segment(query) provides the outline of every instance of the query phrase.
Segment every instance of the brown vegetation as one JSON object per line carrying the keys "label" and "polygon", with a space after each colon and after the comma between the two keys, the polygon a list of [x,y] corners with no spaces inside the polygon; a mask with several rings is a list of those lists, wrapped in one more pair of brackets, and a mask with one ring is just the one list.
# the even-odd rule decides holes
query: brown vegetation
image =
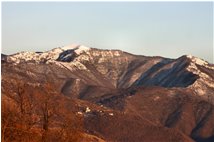
{"label": "brown vegetation", "polygon": [[32,88],[26,84],[22,84],[20,83],[9,87],[16,87],[15,92],[9,91],[11,90],[4,89],[4,94],[2,97],[2,141],[5,142],[17,141],[24,142],[34,141],[36,142],[40,141],[44,142],[57,141],[70,142],[77,141],[77,142],[81,140],[81,130],[82,132],[81,118],[77,117],[74,113],[68,111],[61,105],[57,102],[59,94],[55,93],[50,84],[37,88]]}

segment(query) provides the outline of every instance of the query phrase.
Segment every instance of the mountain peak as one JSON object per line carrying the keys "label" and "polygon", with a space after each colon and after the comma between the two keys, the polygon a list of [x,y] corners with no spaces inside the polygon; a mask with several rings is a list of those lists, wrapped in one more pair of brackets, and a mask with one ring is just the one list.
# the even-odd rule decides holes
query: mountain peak
{"label": "mountain peak", "polygon": [[89,48],[91,47],[89,47],[82,45],[74,44],[70,44],[72,45],[69,45],[61,47],[61,49],[65,50],[63,51],[70,50],[74,50],[76,54],[82,54],[80,53],[85,52],[91,49]]}
{"label": "mountain peak", "polygon": [[46,52],[48,52],[57,53],[55,54],[62,53],[64,51],[71,51],[71,50],[75,52],[75,53],[79,55],[80,54],[89,50],[90,50],[90,47],[88,47],[83,45],[73,44],[69,44],[71,45],[67,45],[62,47],[55,48],[49,51]]}
{"label": "mountain peak", "polygon": [[64,50],[69,50],[78,48],[80,45],[78,44],[69,44],[71,45],[67,45],[60,48]]}
{"label": "mountain peak", "polygon": [[83,45],[73,44],[65,46],[61,47],[58,47],[48,51],[44,52],[20,52],[9,56],[8,59],[9,63],[10,61],[13,62],[18,63],[28,61],[40,62],[44,60],[51,62],[56,60],[60,61],[61,59],[59,58],[64,58],[61,60],[65,61],[64,60],[68,61],[68,57],[70,61],[70,57],[74,55],[79,55],[90,50],[92,48]]}
{"label": "mountain peak", "polygon": [[77,55],[77,56],[84,52],[86,52],[90,50],[90,48],[83,45],[72,44],[72,45],[65,46],[60,48],[61,49],[58,49],[62,51],[57,54],[58,58],[55,60],[59,61],[68,62],[72,61],[75,56]]}
{"label": "mountain peak", "polygon": [[194,56],[190,55],[187,55],[185,56],[189,59],[193,62],[199,65],[203,66],[208,64],[208,62],[204,60]]}

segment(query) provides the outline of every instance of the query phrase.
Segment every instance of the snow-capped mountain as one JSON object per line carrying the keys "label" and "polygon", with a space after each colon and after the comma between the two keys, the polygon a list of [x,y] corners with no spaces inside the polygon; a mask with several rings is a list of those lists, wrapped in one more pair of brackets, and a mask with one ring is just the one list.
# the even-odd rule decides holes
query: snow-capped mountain
{"label": "snow-capped mountain", "polygon": [[[15,90],[13,86],[17,86],[21,83],[26,84],[32,88],[30,94],[37,88],[41,89],[44,84],[48,83],[60,94],[63,99],[74,100],[75,112],[83,117],[86,131],[93,135],[100,136],[108,141],[129,142],[135,141],[140,142],[143,137],[146,142],[155,141],[153,142],[165,141],[163,142],[180,141],[192,142],[213,141],[214,135],[214,65],[207,62],[202,59],[189,55],[185,55],[175,59],[170,59],[157,56],[153,57],[135,55],[118,50],[103,50],[80,45],[73,44],[68,46],[60,47],[44,52],[22,52],[11,55],[2,55],[2,90],[3,94],[7,94],[8,90]],[[131,127],[134,132],[129,132]]]}
{"label": "snow-capped mountain", "polygon": [[18,63],[22,62],[22,61],[26,62],[29,61],[33,61],[37,63],[45,62],[44,61],[44,59],[47,63],[52,62],[53,62],[57,60],[66,60],[66,58],[70,58],[65,56],[72,56],[73,54],[78,55],[79,55],[84,52],[86,52],[91,49],[90,48],[85,46],[81,45],[72,44],[67,46],[55,48],[49,51],[43,52],[22,52],[9,56],[8,59],[9,62]]}
{"label": "snow-capped mountain", "polygon": [[[76,80],[75,81],[76,86],[80,81],[84,84],[95,86],[101,86],[107,88],[126,88],[132,86],[152,86],[175,87],[184,87],[191,88],[194,92],[200,96],[213,96],[209,92],[214,90],[214,65],[210,64],[202,59],[188,55],[183,56],[177,59],[170,59],[159,57],[136,56],[119,50],[101,50],[81,45],[72,44],[72,45],[51,49],[53,50],[42,52],[22,52],[12,55],[7,56],[7,62],[19,67],[23,63],[26,67],[29,64],[35,64],[37,67],[46,64],[49,66],[57,66],[57,70],[62,70],[69,72],[67,77],[63,78],[67,89],[63,85],[64,90],[71,90],[72,86],[66,84],[68,78]],[[29,77],[36,76],[37,69],[32,69],[29,67],[28,73]],[[50,72],[58,72],[53,70]],[[54,77],[58,78],[58,74]],[[68,95],[70,93],[66,91]]]}

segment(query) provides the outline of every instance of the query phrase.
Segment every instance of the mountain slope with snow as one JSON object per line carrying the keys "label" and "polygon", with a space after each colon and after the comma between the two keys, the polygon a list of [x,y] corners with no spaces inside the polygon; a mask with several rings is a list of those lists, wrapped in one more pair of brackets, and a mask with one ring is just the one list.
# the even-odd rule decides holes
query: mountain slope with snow
{"label": "mountain slope with snow", "polygon": [[[40,87],[48,83],[60,94],[62,98],[73,99],[77,102],[83,102],[88,105],[85,109],[87,110],[86,114],[81,111],[82,105],[76,108],[77,114],[82,114],[86,123],[86,130],[90,130],[90,134],[98,136],[102,135],[106,140],[115,141],[113,140],[124,142],[122,135],[127,133],[126,137],[130,142],[133,136],[135,141],[140,141],[141,137],[145,137],[146,141],[152,138],[156,141],[160,139],[168,142],[180,139],[184,141],[193,141],[202,142],[199,140],[212,140],[214,133],[214,111],[214,65],[196,57],[189,55],[185,55],[175,59],[171,59],[160,57],[154,57],[135,55],[118,50],[103,50],[80,45],[73,44],[71,45],[57,48],[44,52],[22,52],[12,55],[4,55],[2,59],[2,90],[14,90],[9,86],[15,86],[21,83],[24,83],[34,88]],[[143,133],[128,133],[128,127],[133,127],[133,129]],[[125,128],[126,121],[132,123]],[[153,132],[155,134],[147,135],[147,129],[149,133]],[[103,109],[110,109],[104,114]],[[105,123],[109,126],[104,129]],[[171,138],[166,136],[172,134]]]}
{"label": "mountain slope with snow", "polygon": [[[45,64],[52,66],[56,66],[62,70],[66,70],[71,76],[74,80],[78,79],[82,82],[94,86],[101,86],[109,88],[126,88],[132,86],[152,86],[175,87],[187,87],[193,89],[197,95],[202,96],[209,97],[214,97],[208,92],[213,91],[214,87],[213,83],[214,79],[213,75],[214,73],[214,66],[203,60],[196,57],[190,56],[192,55],[183,56],[177,59],[170,59],[158,57],[154,57],[138,56],[127,53],[122,51],[116,50],[101,50],[87,47],[82,45],[78,45],[72,44],[72,45],[56,48],[49,51],[37,53],[38,52],[21,52],[7,57],[7,62],[18,66],[23,63],[27,65],[30,63],[36,64],[38,66]],[[65,90],[71,90],[72,86],[67,85],[63,88],[69,87]],[[85,72],[80,76],[77,72]],[[69,93],[68,91],[65,92]]]}

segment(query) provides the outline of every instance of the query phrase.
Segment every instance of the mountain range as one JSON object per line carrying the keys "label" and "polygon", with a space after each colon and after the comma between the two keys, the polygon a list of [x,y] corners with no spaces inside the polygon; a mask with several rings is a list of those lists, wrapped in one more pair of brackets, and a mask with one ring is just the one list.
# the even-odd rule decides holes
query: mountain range
{"label": "mountain range", "polygon": [[[73,44],[68,46],[60,47],[44,52],[22,52],[11,55],[2,55],[1,61],[2,73],[2,93],[3,111],[2,122],[5,129],[2,128],[5,141],[21,141],[16,137],[21,137],[18,132],[8,128],[10,123],[5,122],[14,122],[13,128],[17,128],[17,124],[23,129],[30,131],[36,136],[33,140],[38,141],[44,138],[47,134],[43,135],[45,120],[40,109],[44,96],[50,96],[51,99],[45,99],[46,108],[49,101],[50,110],[52,106],[60,113],[53,111],[54,116],[47,121],[49,134],[61,128],[62,116],[65,118],[71,114],[75,119],[74,124],[81,124],[81,130],[77,129],[73,130],[80,132],[79,141],[136,142],[214,142],[214,65],[202,59],[189,55],[184,55],[176,59],[171,59],[158,56],[151,57],[140,55],[135,55],[119,50],[103,50],[80,45]],[[14,113],[14,116],[29,116],[29,113],[38,119],[28,130],[21,126],[26,124],[20,120],[14,120],[14,117],[3,117],[8,115],[9,110]],[[27,113],[23,113],[23,106],[33,106],[30,110],[26,109]],[[56,141],[78,141],[70,138],[64,140],[61,139]],[[52,134],[46,141],[55,141]],[[28,105],[24,105],[25,97],[28,98]],[[12,133],[18,133],[13,138],[8,136]],[[20,93],[20,87],[24,92],[26,93]],[[21,98],[22,94],[27,94]],[[39,105],[35,103],[33,102],[39,102]]]}

